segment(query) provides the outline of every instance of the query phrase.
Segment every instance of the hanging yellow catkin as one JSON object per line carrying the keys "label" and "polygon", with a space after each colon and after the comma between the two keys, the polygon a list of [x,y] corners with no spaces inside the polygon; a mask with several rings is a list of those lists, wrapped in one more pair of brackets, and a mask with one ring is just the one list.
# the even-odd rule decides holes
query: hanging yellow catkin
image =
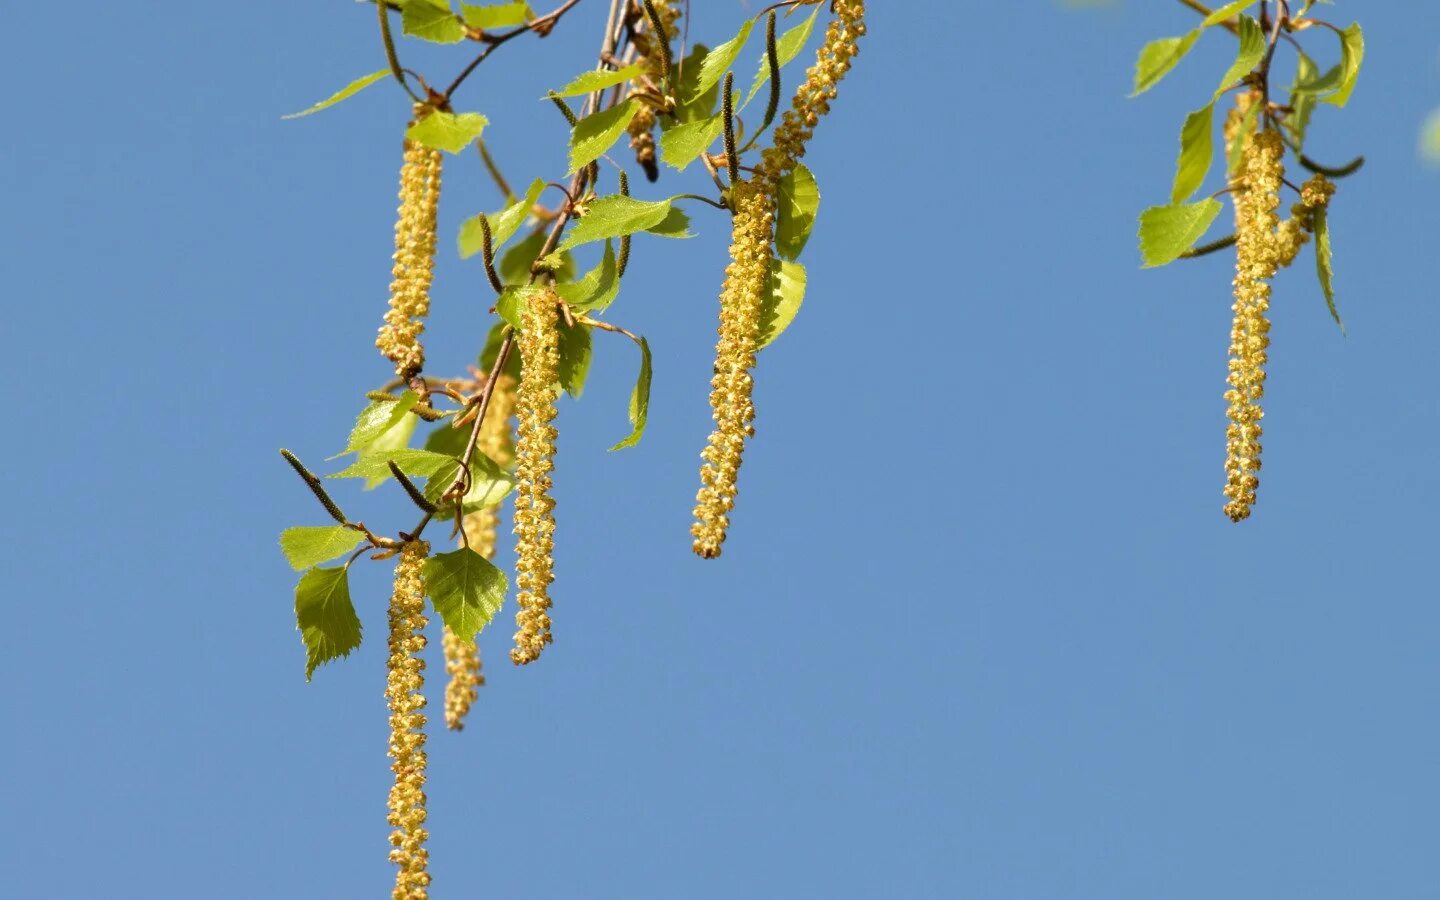
{"label": "hanging yellow catkin", "polygon": [[433,280],[438,204],[441,180],[442,156],[440,152],[407,140],[404,149],[395,237],[390,302],[375,344],[381,353],[394,364],[398,375],[405,379],[420,373],[424,363],[424,351],[419,339],[429,307],[429,292]]}
{"label": "hanging yellow catkin", "polygon": [[[463,729],[465,719],[485,682],[480,654],[475,640],[463,641],[446,627],[443,638],[447,673],[449,677],[445,697],[445,718],[447,727],[454,730]],[[482,425],[476,449],[503,467],[511,462],[510,421],[514,405],[514,380],[502,374],[496,384],[485,419]],[[490,507],[468,514],[464,519],[464,531],[460,543],[488,559],[493,559],[496,547],[499,518],[499,507]]]}
{"label": "hanging yellow catkin", "polygon": [[514,507],[514,531],[516,538],[517,630],[510,656],[517,666],[535,661],[552,638],[551,631],[549,586],[553,581],[554,500],[551,495],[553,461],[557,431],[551,423],[556,415],[559,354],[558,347],[559,297],[551,287],[532,290],[522,310],[518,344],[522,359],[522,372],[516,398],[516,487]]}
{"label": "hanging yellow catkin", "polygon": [[[638,3],[632,4],[632,15],[643,20],[646,26],[634,32],[632,38],[644,76],[654,85],[660,85],[668,75],[664,54],[657,41],[672,41],[680,33],[676,23],[682,13],[667,0],[651,0],[664,28],[664,35],[657,38],[649,21],[640,10]],[[638,111],[627,128],[631,147],[635,152],[636,159],[650,181],[658,180],[658,165],[656,159],[656,144],[653,133],[657,118],[655,110],[649,104],[641,103]],[[632,95],[638,91],[638,87],[632,90]]]}
{"label": "hanging yellow catkin", "polygon": [[389,795],[389,823],[392,827],[390,860],[398,866],[392,900],[426,900],[429,884],[426,818],[426,770],[424,697],[422,693],[425,662],[419,657],[425,646],[424,582],[421,575],[430,548],[424,541],[410,541],[403,546],[395,571],[394,589],[388,612],[389,630],[386,697],[389,710],[390,742],[388,754],[392,759],[393,785]]}
{"label": "hanging yellow catkin", "polygon": [[794,168],[821,117],[838,94],[837,85],[849,69],[858,50],[856,41],[865,34],[863,0],[836,0],[835,14],[813,65],[775,130],[774,145],[762,154],[762,162],[752,179],[731,186],[732,229],[731,256],[720,298],[720,322],[710,400],[715,427],[702,454],[701,480],[691,530],[694,552],[705,558],[719,557],[737,492],[737,479],[746,439],[754,435],[753,375],[764,301],[769,288],[776,195],[781,178]]}

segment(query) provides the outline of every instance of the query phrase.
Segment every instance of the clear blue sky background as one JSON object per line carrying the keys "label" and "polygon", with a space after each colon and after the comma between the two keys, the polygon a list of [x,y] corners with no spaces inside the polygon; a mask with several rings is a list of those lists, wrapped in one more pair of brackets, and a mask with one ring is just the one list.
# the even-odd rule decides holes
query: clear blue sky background
{"label": "clear blue sky background", "polygon": [[[632,346],[600,336],[590,390],[562,409],[556,643],[536,667],[503,664],[512,611],[481,637],[490,681],[463,736],[436,731],[431,741],[434,896],[529,898],[936,897],[1013,898],[1436,898],[1440,798],[1435,545],[1440,174],[1417,163],[1416,131],[1440,98],[1440,15],[1427,4],[1338,4],[1336,18],[1363,17],[1370,52],[1352,107],[1316,117],[1314,156],[1370,159],[1332,208],[1340,298],[1350,337],[1330,324],[1306,255],[1277,285],[1263,485],[1256,518],[1236,528],[1220,514],[1229,275],[1224,257],[1142,273],[1134,246],[1135,212],[1167,197],[1181,116],[1204,101],[1233,49],[1219,32],[1151,95],[1126,100],[1137,47],[1194,24],[1179,4],[1136,2],[1084,13],[1049,4],[876,3],[864,52],[808,157],[825,191],[804,311],[758,369],[758,428],[724,558],[702,563],[687,546],[728,223],[700,207],[693,242],[643,241],[613,319],[649,336],[657,353],[650,430],[639,449],[613,455],[637,361]],[[383,896],[392,875],[385,857],[384,566],[363,566],[353,585],[369,637],[361,652],[306,681],[278,530],[325,518],[275,453],[284,444],[315,464],[340,448],[363,394],[387,374],[369,346],[385,300],[400,132],[408,109],[388,83],[318,118],[278,120],[381,63],[372,14],[347,2],[185,6],[88,2],[7,9],[0,263],[5,279],[8,406],[0,531],[7,549],[0,838],[7,897],[294,898]],[[494,151],[515,182],[562,172],[564,129],[538,96],[586,65],[604,9],[588,0],[548,39],[507,45],[468,86],[461,107],[487,112]],[[432,360],[458,372],[483,335],[484,278],[448,249],[460,218],[499,204],[473,156],[448,166]],[[409,524],[404,501],[393,490],[341,496],[370,522]],[[713,41],[738,27],[744,3],[703,0],[691,35]],[[406,57],[441,78],[458,67],[458,50]]]}

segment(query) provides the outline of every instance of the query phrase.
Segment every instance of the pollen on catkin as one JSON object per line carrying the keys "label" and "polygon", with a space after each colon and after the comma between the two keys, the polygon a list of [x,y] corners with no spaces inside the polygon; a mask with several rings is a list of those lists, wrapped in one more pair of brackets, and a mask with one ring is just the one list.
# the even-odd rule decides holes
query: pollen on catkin
{"label": "pollen on catkin", "polygon": [[424,350],[419,340],[429,308],[429,293],[433,278],[438,204],[443,156],[439,152],[407,139],[404,148],[404,160],[402,165],[389,306],[375,345],[395,366],[397,375],[405,379],[419,373],[424,363]]}
{"label": "pollen on catkin", "polygon": [[[669,74],[665,69],[665,57],[657,41],[672,41],[680,33],[676,24],[682,12],[668,0],[651,0],[666,32],[661,36],[656,36],[648,19],[639,8],[639,3],[632,4],[632,14],[645,22],[645,27],[632,33],[632,39],[643,74],[653,85],[659,85]],[[636,159],[650,181],[657,181],[659,172],[656,156],[656,142],[653,133],[657,118],[655,109],[642,101],[638,111],[627,127],[631,147],[635,152]],[[631,91],[632,96],[640,90],[639,86]]]}
{"label": "pollen on catkin", "polygon": [[522,359],[522,372],[516,398],[516,487],[514,507],[514,532],[516,539],[517,630],[511,652],[512,661],[519,666],[535,661],[552,638],[551,631],[549,586],[553,581],[554,500],[551,495],[553,462],[557,432],[552,423],[556,415],[559,354],[558,348],[559,298],[551,287],[531,292],[522,310],[518,344]]}
{"label": "pollen on catkin", "polygon": [[425,589],[421,574],[430,548],[424,541],[409,541],[403,547],[395,570],[394,589],[388,612],[389,629],[386,697],[389,710],[390,742],[388,754],[393,760],[394,783],[389,794],[389,823],[392,827],[390,860],[398,866],[392,900],[426,900],[429,884],[426,818],[426,743],[423,687],[425,662],[419,657],[427,642],[422,632],[427,622],[424,612]]}
{"label": "pollen on catkin", "polygon": [[694,552],[706,559],[719,556],[728,531],[729,517],[738,491],[737,480],[746,440],[754,434],[753,376],[765,297],[769,290],[776,195],[781,178],[795,166],[820,119],[830,107],[858,49],[856,41],[865,34],[863,0],[835,0],[836,18],[830,23],[816,60],[775,130],[774,145],[763,152],[761,163],[752,179],[734,184],[731,190],[732,228],[731,255],[720,297],[720,321],[710,399],[715,426],[702,455],[701,486],[697,494],[691,531]]}

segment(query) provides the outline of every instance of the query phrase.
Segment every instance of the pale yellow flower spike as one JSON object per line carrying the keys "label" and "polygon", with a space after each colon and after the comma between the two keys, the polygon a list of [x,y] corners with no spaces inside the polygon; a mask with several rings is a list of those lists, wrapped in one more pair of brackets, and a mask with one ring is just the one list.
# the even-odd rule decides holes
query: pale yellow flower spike
{"label": "pale yellow flower spike", "polygon": [[719,334],[710,400],[716,425],[702,454],[701,487],[697,494],[692,531],[694,551],[703,558],[719,557],[737,492],[737,478],[746,439],[754,435],[753,379],[749,371],[755,366],[764,297],[769,288],[776,193],[781,178],[795,167],[821,116],[826,114],[857,51],[857,41],[865,32],[863,0],[835,0],[836,17],[830,24],[815,61],[775,130],[774,146],[763,153],[761,165],[751,180],[733,185],[731,193],[732,221],[731,261],[722,290]]}
{"label": "pale yellow flower spike", "polygon": [[[443,638],[447,673],[449,677],[445,697],[445,717],[447,727],[454,730],[463,729],[465,719],[485,682],[479,650],[474,640],[462,641],[446,627]],[[479,438],[478,450],[502,466],[508,466],[510,459],[510,421],[514,404],[514,380],[502,375],[496,385]],[[459,543],[492,560],[496,548],[499,519],[499,508],[491,507],[467,515],[464,520],[464,532]]]}
{"label": "pale yellow flower spike", "polygon": [[558,330],[560,297],[550,287],[533,291],[522,311],[518,343],[522,358],[522,374],[516,398],[516,488],[514,510],[514,531],[516,538],[517,630],[510,656],[517,666],[534,662],[552,639],[551,631],[549,586],[553,580],[554,501],[550,492],[557,431],[553,425],[558,394]]}
{"label": "pale yellow flower spike", "polygon": [[426,900],[431,879],[427,870],[428,852],[424,846],[428,833],[424,826],[427,816],[424,788],[426,781],[425,724],[423,687],[425,662],[419,657],[427,642],[422,632],[425,626],[423,568],[430,547],[423,541],[410,541],[403,546],[395,571],[394,590],[389,609],[389,650],[386,694],[391,735],[388,754],[393,760],[394,783],[389,796],[389,823],[392,827],[390,860],[398,866],[392,900]]}
{"label": "pale yellow flower spike", "polygon": [[[627,128],[630,138],[630,146],[635,152],[637,162],[645,172],[651,182],[657,180],[656,144],[653,133],[657,118],[655,108],[643,102]],[[637,51],[643,74],[656,87],[669,75],[665,71],[665,57],[658,46],[649,22],[636,3],[633,13],[646,23],[644,29],[635,31],[631,40]],[[653,0],[653,5],[665,28],[663,40],[672,41],[680,32],[676,23],[682,13],[668,0]],[[631,90],[632,96],[641,89],[637,87]]]}
{"label": "pale yellow flower spike", "polygon": [[424,351],[419,338],[424,329],[424,318],[428,313],[436,247],[436,227],[442,163],[441,152],[407,140],[404,149],[392,275],[390,304],[375,345],[395,366],[399,377],[408,378],[420,373],[424,363]]}

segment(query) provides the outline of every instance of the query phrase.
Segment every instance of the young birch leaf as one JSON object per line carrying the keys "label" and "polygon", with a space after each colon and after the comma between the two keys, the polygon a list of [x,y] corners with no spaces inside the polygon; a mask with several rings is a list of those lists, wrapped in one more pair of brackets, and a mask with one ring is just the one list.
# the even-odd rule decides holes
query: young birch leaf
{"label": "young birch leaf", "polygon": [[633,433],[609,449],[613,451],[633,447],[639,443],[645,430],[648,418],[648,409],[652,376],[652,363],[651,352],[646,339],[642,337],[637,340],[641,353],[641,365],[638,378],[630,399],[629,408],[629,418],[633,426]]}
{"label": "young birch leaf", "polygon": [[[406,415],[372,442],[361,455],[365,456],[402,451],[408,448],[410,440],[418,424],[418,416]],[[391,476],[388,468],[367,476],[364,490],[372,490]]]}
{"label": "young birch leaf", "polygon": [[690,221],[688,215],[678,207],[672,207],[661,221],[645,229],[646,233],[662,237],[674,239],[687,239],[693,236],[688,229]]}
{"label": "young birch leaf", "polygon": [[341,568],[314,568],[304,573],[297,585],[295,607],[297,622],[307,654],[306,681],[310,680],[314,670],[320,665],[334,659],[346,656],[361,644],[361,625],[350,598],[347,569]]}
{"label": "young birch leaf", "polygon": [[388,463],[393,461],[405,474],[422,477],[430,475],[451,461],[448,456],[425,449],[401,449],[377,451],[372,448],[361,455],[346,468],[327,476],[332,479],[345,478],[377,478],[383,480],[392,477]]}
{"label": "young birch leaf", "polygon": [[437,43],[446,44],[458,43],[466,37],[464,27],[449,5],[448,0],[406,0],[402,9],[402,25],[404,34]]}
{"label": "young birch leaf", "polygon": [[1327,208],[1321,207],[1314,210],[1313,215],[1314,233],[1316,244],[1316,254],[1317,272],[1329,313],[1344,334],[1345,327],[1337,309],[1333,283],[1333,251],[1328,226]]}
{"label": "young birch leaf", "polygon": [[1214,104],[1212,103],[1188,115],[1182,128],[1180,152],[1177,163],[1177,171],[1172,191],[1172,204],[1182,203],[1190,198],[1202,185],[1209,171],[1213,157],[1213,120]]}
{"label": "young birch leaf", "polygon": [[1221,23],[1233,18],[1246,9],[1254,5],[1255,0],[1237,0],[1213,11],[1201,23],[1200,28],[1207,28]]}
{"label": "young birch leaf", "polygon": [[762,306],[760,332],[757,349],[768,346],[788,327],[797,315],[803,301],[807,283],[807,273],[804,266],[793,261],[772,259],[768,294]]}
{"label": "young birch leaf", "polygon": [[531,14],[528,3],[522,0],[518,2],[484,5],[461,4],[461,11],[466,24],[471,27],[482,30],[515,26],[525,24]]}
{"label": "young birch leaf", "polygon": [[609,109],[601,110],[581,119],[572,131],[570,143],[570,174],[574,173],[607,152],[624,133],[630,122],[639,111],[639,101],[629,99]]}
{"label": "young birch leaf", "polygon": [[[477,451],[472,455],[470,469],[471,487],[462,500],[464,513],[469,513],[498,504],[513,490],[515,484],[513,476],[484,454]],[[458,460],[451,458],[429,477],[423,490],[424,497],[432,503],[439,505],[445,492],[454,484],[461,470]]]}
{"label": "young birch leaf", "polygon": [[660,142],[662,160],[665,164],[682,171],[717,140],[723,131],[723,120],[718,114],[712,117],[667,126],[662,121],[662,132]]}
{"label": "young birch leaf", "polygon": [[1356,83],[1364,55],[1364,42],[1363,33],[1359,24],[1355,23],[1340,32],[1342,55],[1340,70],[1339,86],[1333,94],[1322,98],[1322,102],[1341,107],[1346,105]]}
{"label": "young birch leaf", "polygon": [[720,81],[726,71],[731,67],[749,39],[756,20],[750,19],[744,23],[735,37],[714,48],[706,54],[701,64],[699,76],[688,99],[692,102],[698,100]]}
{"label": "young birch leaf", "polygon": [[1259,24],[1251,17],[1242,15],[1239,19],[1239,46],[1236,59],[1227,71],[1214,95],[1216,100],[1233,86],[1243,77],[1251,72],[1259,65],[1267,50],[1267,39]]}
{"label": "young birch leaf", "polygon": [[[782,68],[794,60],[810,37],[815,21],[821,8],[817,5],[810,15],[801,23],[789,29],[775,41],[778,61]],[[767,52],[762,57],[760,68],[745,99],[746,106],[755,96],[770,80],[769,56]]]}
{"label": "young birch leaf", "polygon": [[[492,248],[496,253],[510,239],[530,215],[545,185],[543,179],[537,179],[531,183],[523,197],[500,212],[488,217],[492,234]],[[462,222],[458,240],[459,252],[462,259],[471,257],[483,249],[483,232],[478,215]]]}
{"label": "young birch leaf", "polygon": [[[531,268],[548,239],[544,229],[533,232],[505,252],[500,261],[498,273],[505,284],[515,284],[528,283],[531,277]],[[562,266],[553,272],[556,280],[568,280],[574,277],[574,262],[569,252],[561,253]]]}
{"label": "young birch leaf", "polygon": [[1293,112],[1283,120],[1283,125],[1290,130],[1295,144],[1298,150],[1303,150],[1311,117],[1317,100],[1314,95],[1302,90],[1302,86],[1318,78],[1318,68],[1311,58],[1302,52],[1297,52],[1297,66],[1295,78],[1290,90],[1290,104]]}
{"label": "young birch leaf", "polygon": [[1189,51],[1202,32],[1198,29],[1180,37],[1168,37],[1149,42],[1142,50],[1137,60],[1135,68],[1134,88],[1130,96],[1135,97],[1153,87],[1179,63]]}
{"label": "young birch leaf", "polygon": [[282,550],[293,569],[303,571],[351,552],[364,537],[359,532],[342,525],[326,526],[304,526],[287,528],[280,534],[280,543]]}
{"label": "young birch leaf", "polygon": [[1145,268],[1157,267],[1171,262],[1193,246],[1208,229],[1222,209],[1222,203],[1212,198],[1208,198],[1197,203],[1156,207],[1145,210],[1140,217],[1139,239]]}
{"label": "young birch leaf", "polygon": [[777,196],[777,218],[775,244],[778,254],[785,259],[792,260],[797,259],[808,241],[818,212],[821,198],[817,183],[812,172],[802,164],[797,164],[794,170],[786,174],[780,181]]}
{"label": "young birch leaf", "polygon": [[574,310],[605,310],[618,294],[620,284],[616,259],[611,241],[607,240],[600,264],[577,281],[566,283],[555,283],[555,290]]}
{"label": "young birch leaf", "polygon": [[479,137],[489,120],[479,113],[465,113],[457,114],[440,111],[433,111],[406,131],[406,137],[425,146],[455,154],[460,153]]}
{"label": "young birch leaf", "polygon": [[560,250],[568,249],[587,243],[633,234],[660,225],[671,212],[671,200],[645,201],[620,195],[612,195],[596,199],[590,204],[587,212],[577,222],[567,237],[560,245]]}
{"label": "young birch leaf", "polygon": [[617,70],[593,70],[585,72],[575,78],[560,91],[553,92],[552,96],[567,97],[582,96],[638,78],[643,74],[642,64],[636,63]]}
{"label": "young birch leaf", "polygon": [[350,435],[346,448],[341,454],[364,451],[378,439],[402,420],[418,402],[418,396],[412,391],[406,390],[396,401],[372,401],[360,415]]}
{"label": "young birch leaf", "polygon": [[590,327],[577,323],[572,327],[568,327],[562,321],[559,328],[559,357],[558,376],[560,385],[572,398],[579,399],[582,395],[592,358],[592,336]]}
{"label": "young birch leaf", "polygon": [[472,549],[462,549],[433,556],[425,562],[423,573],[425,587],[435,609],[451,632],[464,641],[471,641],[489,623],[502,607],[508,585],[505,573]]}
{"label": "young birch leaf", "polygon": [[508,323],[518,329],[522,327],[521,322],[521,310],[530,302],[533,296],[544,294],[545,288],[541,286],[530,284],[507,285],[496,303],[496,312]]}
{"label": "young birch leaf", "polygon": [[683,61],[677,60],[671,71],[671,83],[676,85],[675,94],[681,101],[676,117],[678,122],[685,123],[710,117],[715,111],[720,86],[718,82],[703,90],[698,89],[700,76],[703,69],[703,62],[709,52],[705,45],[696,43],[691,52]]}
{"label": "young birch leaf", "polygon": [[331,96],[301,111],[282,116],[282,119],[289,120],[307,116],[330,107],[347,99],[365,88],[390,75],[390,70],[385,68],[355,80]]}

